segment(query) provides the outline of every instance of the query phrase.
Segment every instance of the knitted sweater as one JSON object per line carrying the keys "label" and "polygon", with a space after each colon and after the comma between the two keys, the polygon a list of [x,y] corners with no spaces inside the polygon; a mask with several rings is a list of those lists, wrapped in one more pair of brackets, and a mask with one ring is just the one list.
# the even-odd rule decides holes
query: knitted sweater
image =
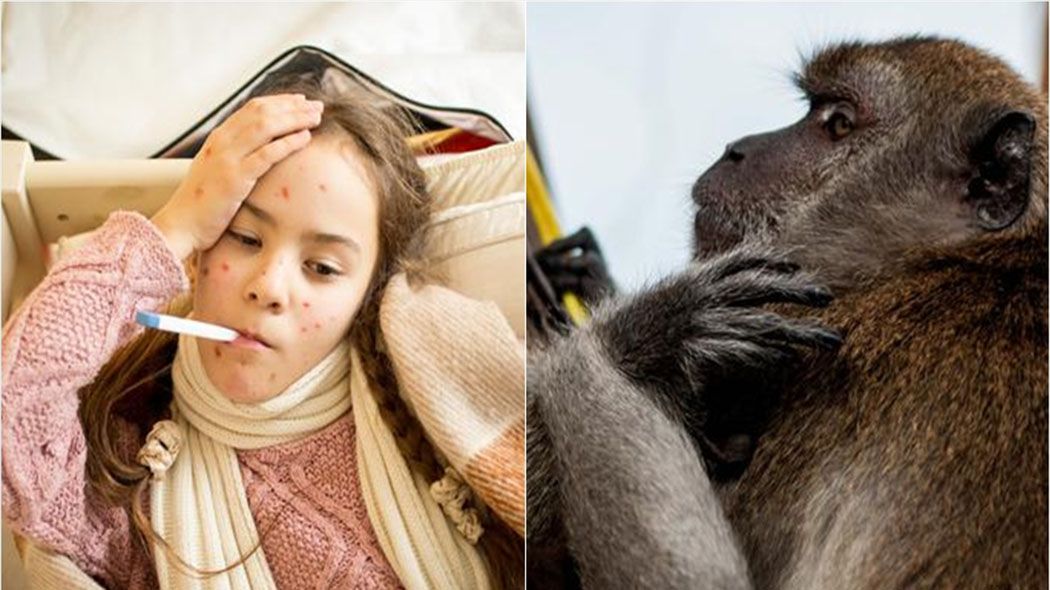
{"label": "knitted sweater", "polygon": [[[92,381],[108,357],[142,331],[133,321],[136,310],[158,310],[189,284],[182,267],[154,226],[138,213],[114,213],[86,244],[60,261],[5,325],[2,355],[3,513],[14,531],[73,559],[76,565],[110,588],[157,588],[152,558],[131,539],[132,524],[123,508],[109,506],[85,485],[86,441],[77,415],[78,389]],[[348,414],[322,430],[300,440],[259,450],[237,452],[247,498],[278,588],[386,588],[400,586],[377,541],[361,495],[357,474],[353,418]],[[129,430],[131,444],[139,438]]]}

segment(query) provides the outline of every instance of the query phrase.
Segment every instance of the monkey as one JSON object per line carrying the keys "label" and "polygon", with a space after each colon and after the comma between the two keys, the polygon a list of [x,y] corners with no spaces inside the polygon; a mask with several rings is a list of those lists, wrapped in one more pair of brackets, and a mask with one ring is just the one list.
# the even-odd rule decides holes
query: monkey
{"label": "monkey", "polygon": [[[570,587],[822,589],[855,588],[1045,588],[1047,584],[1047,100],[999,59],[956,40],[916,36],[871,43],[849,42],[823,47],[807,60],[794,80],[810,104],[807,114],[786,128],[734,141],[692,187],[695,262],[690,269],[636,293],[601,303],[590,324],[528,351],[528,572],[534,579]],[[736,340],[753,343],[764,353],[720,357],[725,347],[709,347],[688,330],[670,329],[726,315],[722,304],[707,297],[683,298],[681,286],[694,277],[694,294],[717,287],[711,280],[728,261],[756,258],[766,261],[744,275],[756,292],[729,307],[746,316],[766,314],[758,325],[737,323]],[[707,437],[745,463],[725,478],[712,469],[711,450],[694,442]],[[771,375],[768,392],[753,393],[754,373]],[[802,329],[780,344],[768,339],[772,330]],[[818,307],[805,319],[789,302]],[[829,340],[837,331],[840,346],[805,345]],[[784,342],[805,344],[786,355]]]}

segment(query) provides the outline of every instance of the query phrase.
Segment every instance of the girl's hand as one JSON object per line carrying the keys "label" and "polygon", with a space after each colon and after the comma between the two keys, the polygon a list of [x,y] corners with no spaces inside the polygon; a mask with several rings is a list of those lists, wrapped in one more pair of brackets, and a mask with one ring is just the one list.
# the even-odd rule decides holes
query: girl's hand
{"label": "girl's hand", "polygon": [[220,238],[259,178],[276,163],[307,145],[310,139],[310,129],[319,125],[324,104],[319,101],[308,101],[302,94],[259,97],[252,99],[211,132],[192,163],[188,173],[169,200],[151,219],[164,236],[169,246],[181,261],[195,250],[207,250]]}

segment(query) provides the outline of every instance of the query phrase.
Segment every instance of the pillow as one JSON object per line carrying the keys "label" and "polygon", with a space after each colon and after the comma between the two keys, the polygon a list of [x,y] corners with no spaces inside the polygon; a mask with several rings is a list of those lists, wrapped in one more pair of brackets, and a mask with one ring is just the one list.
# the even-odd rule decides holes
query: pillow
{"label": "pillow", "polygon": [[525,174],[526,156],[525,141],[518,140],[433,163],[422,162],[422,166],[428,178],[428,189],[437,202],[437,210],[490,200],[502,195],[525,190]]}
{"label": "pillow", "polygon": [[525,276],[524,267],[526,248],[525,226],[526,220],[526,196],[523,190],[482,202],[455,206],[439,212],[432,221],[432,233],[427,250],[429,262],[448,287],[474,299],[495,302],[518,337],[524,339],[525,321]]}
{"label": "pillow", "polygon": [[426,254],[435,271],[445,280],[446,286],[471,298],[495,302],[518,337],[525,338],[525,264],[526,248],[525,141],[515,141],[470,153],[423,168],[428,179],[428,188],[436,203],[436,211],[431,222],[431,234]]}

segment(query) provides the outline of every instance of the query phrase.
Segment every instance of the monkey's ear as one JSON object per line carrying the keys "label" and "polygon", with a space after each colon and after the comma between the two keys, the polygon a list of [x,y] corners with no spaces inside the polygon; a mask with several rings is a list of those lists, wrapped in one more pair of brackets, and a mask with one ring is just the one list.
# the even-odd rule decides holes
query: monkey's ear
{"label": "monkey's ear", "polygon": [[974,209],[978,226],[990,231],[1001,230],[1013,224],[1027,208],[1030,198],[1030,176],[1033,138],[1036,122],[1032,115],[1019,111],[1011,111],[999,117],[979,141],[971,154],[971,160],[974,165],[974,175],[968,185],[967,197]]}

